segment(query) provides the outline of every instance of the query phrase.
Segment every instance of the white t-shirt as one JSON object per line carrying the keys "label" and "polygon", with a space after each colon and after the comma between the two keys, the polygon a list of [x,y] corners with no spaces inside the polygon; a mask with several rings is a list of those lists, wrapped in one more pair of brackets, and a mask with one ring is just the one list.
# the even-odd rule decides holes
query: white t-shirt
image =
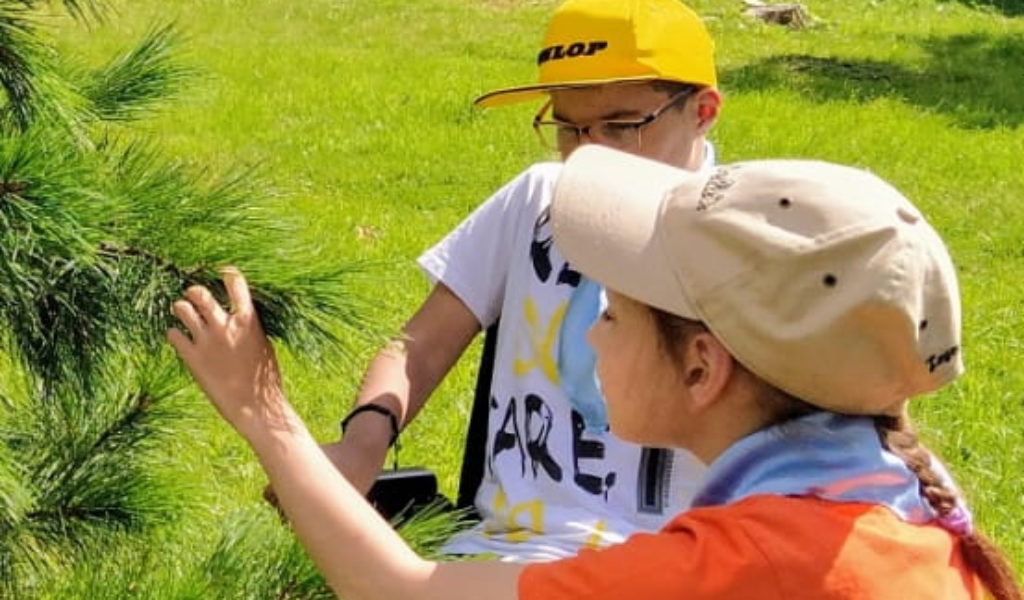
{"label": "white t-shirt", "polygon": [[485,329],[501,316],[492,383],[484,476],[475,500],[483,522],[449,541],[444,551],[462,554],[494,553],[510,560],[549,560],[576,554],[582,548],[616,544],[638,530],[656,531],[689,503],[705,467],[687,452],[647,449],[620,440],[609,432],[589,433],[560,386],[557,365],[560,325],[578,277],[553,244],[547,211],[561,163],[543,163],[532,166],[492,196],[450,234],[419,258],[419,264],[433,280],[443,282],[467,305]]}

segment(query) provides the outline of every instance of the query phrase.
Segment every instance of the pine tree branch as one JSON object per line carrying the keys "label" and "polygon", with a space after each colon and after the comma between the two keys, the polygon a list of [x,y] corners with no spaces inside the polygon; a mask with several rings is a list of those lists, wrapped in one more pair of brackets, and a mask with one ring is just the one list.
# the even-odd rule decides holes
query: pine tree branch
{"label": "pine tree branch", "polygon": [[157,488],[152,488],[151,462],[160,443],[185,423],[183,412],[167,404],[180,388],[181,383],[169,386],[166,380],[175,376],[169,368],[157,369],[152,380],[139,382],[142,388],[129,393],[110,391],[88,402],[76,397],[48,398],[34,404],[20,436],[25,442],[7,446],[20,449],[20,459],[35,490],[34,509],[26,514],[36,530],[59,536],[61,531],[81,525],[106,530],[137,530],[167,518],[169,505]]}
{"label": "pine tree branch", "polygon": [[[72,17],[81,21],[88,21],[91,19],[97,21],[102,21],[108,4],[103,0],[62,0],[63,5],[67,11]],[[29,2],[33,2],[33,0],[25,0]]]}
{"label": "pine tree branch", "polygon": [[225,598],[300,598],[308,600],[327,600],[335,597],[308,556],[288,529],[282,527],[275,514],[263,507],[233,514],[224,525],[224,531],[214,551],[204,563],[202,569],[210,597]]}
{"label": "pine tree branch", "polygon": [[[59,3],[63,5],[64,9],[74,18],[81,21],[87,21],[91,19],[97,20],[101,20],[108,6],[107,0],[59,0]],[[38,8],[40,4],[53,5],[55,0],[0,0],[4,5],[19,5],[25,9],[34,10]]]}
{"label": "pine tree branch", "polygon": [[7,102],[0,114],[4,122],[21,130],[27,129],[35,112],[34,102],[36,94],[34,79],[36,75],[35,57],[40,54],[41,45],[35,36],[34,28],[30,19],[30,5],[20,2],[0,2],[0,87],[5,92]]}
{"label": "pine tree branch", "polygon": [[[62,130],[65,136],[81,145],[89,145],[85,124],[99,118],[94,109],[83,97],[80,90],[66,78],[56,64],[57,50],[40,35],[41,19],[37,14],[39,2],[32,0],[0,0],[0,88],[6,101],[0,104],[0,129],[10,134],[25,133],[36,123],[42,121],[52,128]],[[100,19],[102,3],[91,0],[68,0],[62,4],[72,15],[81,20]]]}
{"label": "pine tree branch", "polygon": [[100,119],[123,121],[137,119],[147,115],[158,103],[167,99],[177,92],[184,80],[189,77],[190,71],[176,64],[172,59],[172,52],[177,44],[178,34],[171,24],[150,30],[135,48],[113,59],[105,66],[92,74],[89,81],[84,84],[83,94],[93,105],[96,114]]}
{"label": "pine tree branch", "polygon": [[[40,573],[52,572],[56,565],[77,561],[122,533],[143,532],[174,517],[188,500],[170,490],[167,481],[161,482],[161,469],[166,462],[162,446],[171,435],[188,425],[188,415],[183,406],[172,402],[183,385],[169,361],[135,365],[130,368],[122,361],[119,381],[108,380],[103,392],[88,401],[72,396],[29,397],[15,403],[15,413],[3,415],[0,443],[0,485],[24,485],[26,498],[20,502],[13,520],[0,527],[0,571],[7,565],[8,577],[0,587],[0,597],[8,591],[20,598]],[[3,468],[17,466],[16,472],[7,473]]]}
{"label": "pine tree branch", "polygon": [[162,272],[173,278],[186,284],[207,283],[211,280],[210,272],[213,270],[207,266],[179,267],[167,259],[147,250],[119,244],[112,242],[104,242],[99,245],[98,253],[100,257],[116,264],[127,259],[139,259],[149,264],[154,270]]}
{"label": "pine tree branch", "polygon": [[[224,302],[226,294],[215,267],[232,262],[246,271],[265,330],[294,352],[312,358],[342,349],[366,330],[363,310],[350,285],[360,265],[318,262],[295,244],[295,225],[267,209],[268,197],[251,171],[237,171],[218,177],[167,158],[154,144],[134,142],[130,129],[103,124],[106,119],[123,121],[143,116],[177,90],[186,72],[171,59],[176,37],[171,27],[155,28],[134,47],[92,73],[77,71],[41,36],[34,12],[44,0],[0,0],[0,342],[27,382],[18,399],[3,397],[7,409],[0,414],[0,596],[22,597],[59,567],[115,540],[123,540],[173,519],[189,496],[172,491],[159,450],[186,419],[173,399],[182,382],[176,361],[170,370],[132,364],[132,356],[169,356],[163,335],[172,318],[167,308],[189,284],[205,284]],[[271,547],[258,560],[280,575],[263,596],[333,597],[301,549],[293,540],[283,548]],[[103,0],[55,0],[77,19],[99,18]],[[248,578],[245,585],[262,586],[266,582]]]}

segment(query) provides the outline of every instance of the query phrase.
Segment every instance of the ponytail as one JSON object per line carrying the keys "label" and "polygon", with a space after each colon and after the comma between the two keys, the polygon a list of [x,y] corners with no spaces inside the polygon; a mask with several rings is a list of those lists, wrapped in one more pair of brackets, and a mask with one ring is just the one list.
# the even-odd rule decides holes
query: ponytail
{"label": "ponytail", "polygon": [[932,467],[931,453],[920,443],[907,417],[875,416],[874,420],[882,443],[889,451],[900,457],[919,479],[921,492],[938,515],[938,520],[943,526],[958,536],[961,552],[966,564],[979,578],[995,600],[1024,600],[1024,594],[1016,580],[1011,566],[998,548],[980,532],[971,529],[966,519],[957,494]]}

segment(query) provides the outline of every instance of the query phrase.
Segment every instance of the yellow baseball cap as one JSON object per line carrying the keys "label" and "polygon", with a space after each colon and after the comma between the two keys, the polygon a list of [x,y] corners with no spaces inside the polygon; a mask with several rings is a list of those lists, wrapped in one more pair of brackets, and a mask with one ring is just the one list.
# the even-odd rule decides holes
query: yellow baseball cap
{"label": "yellow baseball cap", "polygon": [[554,89],[599,85],[604,83],[661,80],[710,86],[717,84],[713,55],[714,44],[701,19],[690,9],[677,0],[568,0],[557,9],[550,22],[538,57],[539,83],[492,91],[477,98],[474,103],[483,107],[499,106],[538,98]]}

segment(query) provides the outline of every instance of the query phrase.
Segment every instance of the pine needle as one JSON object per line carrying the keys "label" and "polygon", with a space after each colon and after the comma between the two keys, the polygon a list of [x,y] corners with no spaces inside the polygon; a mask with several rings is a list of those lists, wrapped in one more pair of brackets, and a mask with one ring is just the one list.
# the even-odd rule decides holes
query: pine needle
{"label": "pine needle", "polygon": [[173,96],[189,76],[189,71],[173,61],[173,53],[178,41],[178,34],[172,25],[165,25],[150,30],[136,47],[115,58],[102,68],[94,72],[89,81],[84,84],[83,94],[91,102],[98,117],[105,120],[120,121],[134,120],[146,116],[163,101]]}

